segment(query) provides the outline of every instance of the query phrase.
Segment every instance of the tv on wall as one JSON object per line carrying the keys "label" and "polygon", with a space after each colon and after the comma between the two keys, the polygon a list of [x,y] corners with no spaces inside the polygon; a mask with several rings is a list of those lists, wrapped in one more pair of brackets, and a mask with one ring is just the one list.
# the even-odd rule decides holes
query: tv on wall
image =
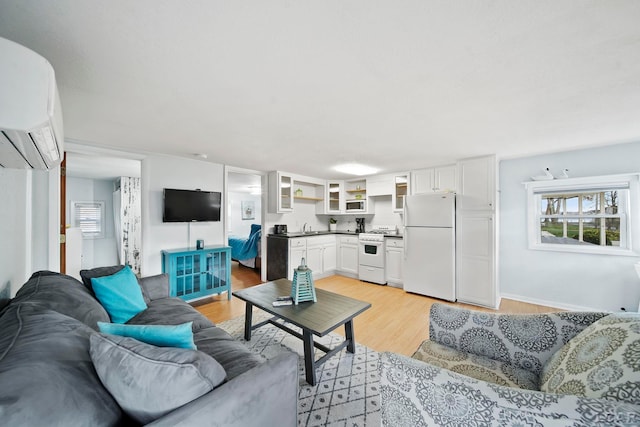
{"label": "tv on wall", "polygon": [[210,221],[220,221],[221,201],[221,193],[208,191],[171,189],[165,188],[164,195],[163,222],[187,222]]}

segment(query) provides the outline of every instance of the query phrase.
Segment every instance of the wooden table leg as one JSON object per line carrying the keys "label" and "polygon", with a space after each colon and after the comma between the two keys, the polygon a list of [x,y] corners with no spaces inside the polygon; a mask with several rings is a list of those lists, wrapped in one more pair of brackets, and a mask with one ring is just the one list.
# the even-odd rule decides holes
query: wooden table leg
{"label": "wooden table leg", "polygon": [[313,336],[311,332],[305,329],[303,332],[304,356],[305,361],[305,365],[306,381],[311,385],[315,385],[316,383],[315,361],[314,350]]}
{"label": "wooden table leg", "polygon": [[250,341],[251,337],[252,323],[252,318],[253,304],[246,302],[245,311],[245,319],[244,338],[246,341]]}
{"label": "wooden table leg", "polygon": [[353,324],[352,320],[349,320],[349,321],[345,323],[345,340],[348,341],[347,347],[347,351],[350,353],[354,353],[355,351],[355,342],[354,335]]}

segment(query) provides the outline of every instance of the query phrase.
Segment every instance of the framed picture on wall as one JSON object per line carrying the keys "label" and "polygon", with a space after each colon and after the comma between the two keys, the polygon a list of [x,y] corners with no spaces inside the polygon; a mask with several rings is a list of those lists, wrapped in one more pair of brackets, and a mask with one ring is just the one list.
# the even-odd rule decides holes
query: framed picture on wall
{"label": "framed picture on wall", "polygon": [[241,201],[242,220],[251,220],[255,219],[255,202],[253,201]]}

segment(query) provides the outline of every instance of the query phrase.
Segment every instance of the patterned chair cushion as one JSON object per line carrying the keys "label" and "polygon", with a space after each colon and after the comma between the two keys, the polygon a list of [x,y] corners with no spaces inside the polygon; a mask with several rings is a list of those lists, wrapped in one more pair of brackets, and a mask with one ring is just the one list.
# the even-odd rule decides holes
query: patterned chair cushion
{"label": "patterned chair cushion", "polygon": [[503,386],[532,390],[538,390],[538,376],[528,370],[516,367],[509,363],[491,359],[490,358],[456,350],[426,339],[413,355],[412,358],[477,379]]}
{"label": "patterned chair cushion", "polygon": [[552,357],[544,367],[541,378],[541,391],[590,397],[640,404],[640,314],[634,313],[610,314],[594,323],[571,340]]}
{"label": "patterned chair cushion", "polygon": [[401,355],[382,352],[380,356],[380,394],[382,427],[426,426],[473,427],[497,426],[504,427],[526,426],[530,427],[601,426],[623,426],[628,427],[640,425],[640,405],[567,395],[551,394],[496,385],[462,375]]}
{"label": "patterned chair cushion", "polygon": [[474,311],[450,305],[433,303],[430,310],[429,333],[430,340],[461,351],[487,357],[513,365],[530,371],[539,377],[543,367],[552,356],[570,340],[595,321],[607,315],[607,313],[585,312],[563,312],[539,314],[502,314]]}

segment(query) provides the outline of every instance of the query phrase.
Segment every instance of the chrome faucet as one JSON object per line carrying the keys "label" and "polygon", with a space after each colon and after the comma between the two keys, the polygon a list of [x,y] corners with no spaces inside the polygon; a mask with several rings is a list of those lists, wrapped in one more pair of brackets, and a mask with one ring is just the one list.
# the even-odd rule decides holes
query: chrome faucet
{"label": "chrome faucet", "polygon": [[307,224],[306,221],[303,225],[302,230],[303,233],[307,231],[306,228]]}

